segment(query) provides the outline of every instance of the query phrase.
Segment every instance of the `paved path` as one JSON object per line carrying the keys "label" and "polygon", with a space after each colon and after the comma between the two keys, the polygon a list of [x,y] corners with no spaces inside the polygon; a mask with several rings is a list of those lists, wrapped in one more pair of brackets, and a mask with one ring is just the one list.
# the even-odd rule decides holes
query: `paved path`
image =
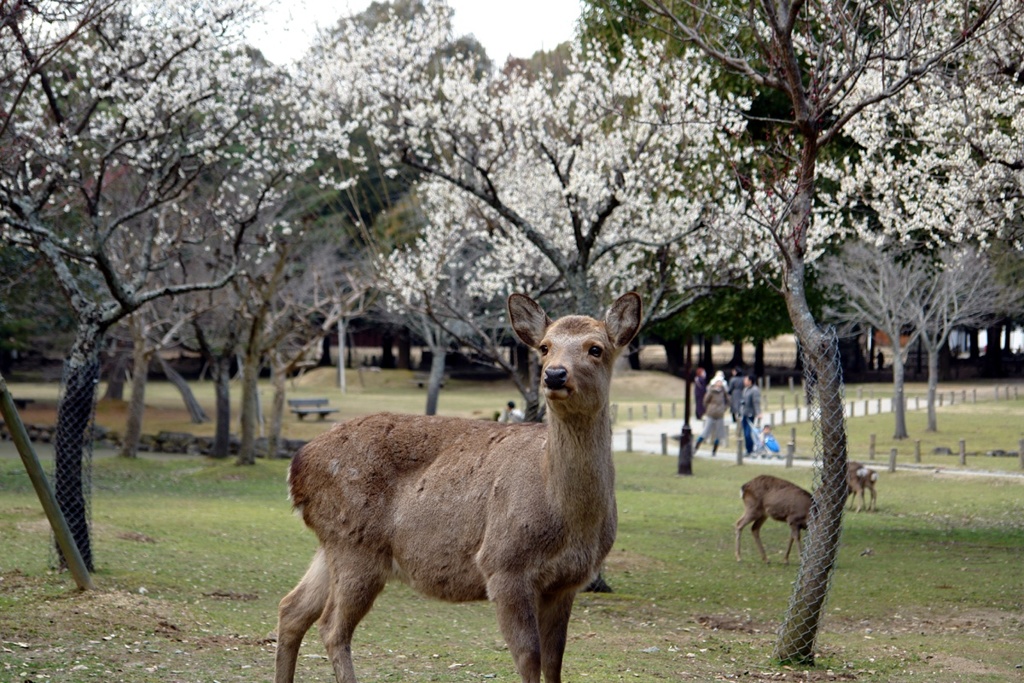
{"label": "paved path", "polygon": [[[681,418],[646,421],[613,426],[613,450],[658,455],[675,458],[679,456],[679,442],[678,438],[681,428]],[[912,463],[899,463],[896,469],[933,471],[937,474],[989,476],[1024,478],[1024,472],[1011,470],[988,470],[948,468]],[[786,462],[784,455],[789,436],[789,430],[777,427],[774,432],[783,449],[782,457],[760,458],[746,456],[744,448],[744,462],[770,466],[784,466]],[[730,418],[726,418],[726,425],[729,431],[727,443],[719,447],[716,460],[733,463],[737,462],[736,426],[732,424]],[[813,444],[797,444],[792,466],[809,467],[815,463],[808,449]],[[698,458],[711,459],[710,444],[704,443],[694,455]],[[888,470],[888,458],[884,460],[866,461],[873,469],[880,471]],[[691,421],[694,441],[700,433],[702,422]]]}

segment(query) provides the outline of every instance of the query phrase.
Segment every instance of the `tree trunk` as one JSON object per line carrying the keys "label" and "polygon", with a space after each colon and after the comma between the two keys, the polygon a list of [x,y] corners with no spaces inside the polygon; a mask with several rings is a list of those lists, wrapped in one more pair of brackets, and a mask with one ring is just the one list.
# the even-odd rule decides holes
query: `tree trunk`
{"label": "tree trunk", "polygon": [[137,454],[145,408],[145,393],[148,380],[148,373],[151,356],[140,330],[136,330],[132,320],[134,342],[133,353],[132,388],[122,445],[119,455],[124,458],[135,458]]}
{"label": "tree trunk", "polygon": [[394,336],[390,333],[384,333],[382,337],[382,353],[380,367],[383,369],[394,369],[396,366],[396,362],[393,348]]}
{"label": "tree trunk", "polygon": [[939,375],[939,351],[929,346],[927,353],[928,376],[927,385],[927,432],[937,432],[937,423],[936,404],[937,390]]}
{"label": "tree trunk", "polygon": [[209,421],[210,419],[201,405],[196,398],[191,388],[186,380],[157,353],[157,358],[166,377],[176,388],[181,396],[184,404],[190,415],[190,419],[193,424],[201,424]]}
{"label": "tree trunk", "polygon": [[631,340],[626,352],[628,363],[631,369],[638,372],[641,368],[640,357],[640,352],[641,348],[639,336]]}
{"label": "tree trunk", "polygon": [[231,367],[231,356],[219,356],[211,358],[211,372],[214,383],[215,395],[215,411],[216,419],[214,440],[210,456],[216,458],[227,458],[230,454],[230,438],[231,416],[230,391]]}
{"label": "tree trunk", "polygon": [[816,438],[821,440],[822,460],[821,483],[814,493],[814,502],[803,547],[800,569],[794,587],[789,610],[779,633],[774,656],[783,663],[814,664],[814,646],[838,553],[846,495],[847,442],[843,401],[843,382],[837,342],[834,332],[826,333],[818,327],[806,302],[804,266],[801,258],[795,257],[785,277],[785,297],[788,310],[804,354],[805,380],[814,386],[810,394],[816,399],[817,409],[812,412],[818,422]]}
{"label": "tree trunk", "polygon": [[[79,337],[65,365],[63,393],[58,406],[55,436],[54,489],[56,498],[87,569],[92,572],[94,568],[86,501],[88,479],[83,476],[87,450],[87,442],[94,415],[94,404],[99,372],[97,348],[98,338],[101,334],[98,330],[86,330],[84,336],[80,328]],[[57,551],[61,568],[67,568],[67,562],[58,547]]]}
{"label": "tree trunk", "polygon": [[242,375],[242,394],[240,424],[240,441],[237,465],[255,465],[255,443],[259,417],[258,394],[258,379],[260,364],[259,354],[248,354],[243,358]]}
{"label": "tree trunk", "polygon": [[679,339],[671,339],[663,342],[666,357],[667,369],[672,376],[680,376],[683,371],[685,354],[683,344]]}
{"label": "tree trunk", "polygon": [[895,421],[893,438],[897,440],[905,439],[909,437],[906,424],[905,387],[905,366],[903,354],[903,349],[898,341],[898,332],[891,348],[893,356],[892,362],[893,382],[893,410]]}
{"label": "tree trunk", "polygon": [[999,324],[987,328],[987,342],[983,362],[983,376],[990,378],[997,378],[1005,376],[1002,365],[1001,343],[1003,324]]}
{"label": "tree trunk", "polygon": [[701,367],[703,367],[707,373],[709,378],[713,375],[715,370],[713,358],[713,337],[706,335],[702,335],[703,341],[703,350],[701,362]]}
{"label": "tree trunk", "polygon": [[399,334],[398,341],[398,368],[408,370],[412,368],[411,355],[411,340],[408,331],[403,331]]}
{"label": "tree trunk", "polygon": [[733,356],[729,363],[730,367],[741,367],[744,365],[743,352],[743,339],[733,340]]}
{"label": "tree trunk", "polygon": [[107,386],[103,398],[116,401],[122,401],[124,396],[125,377],[127,368],[127,354],[122,351],[116,343],[107,380]]}
{"label": "tree trunk", "polygon": [[280,449],[282,426],[286,397],[286,382],[287,378],[285,365],[277,358],[277,354],[272,352],[271,381],[273,391],[270,412],[268,436],[268,448],[267,455],[268,459],[276,458]]}
{"label": "tree trunk", "polygon": [[764,342],[763,340],[756,340],[755,345],[754,373],[758,378],[763,378],[765,374]]}
{"label": "tree trunk", "polygon": [[432,353],[430,370],[427,388],[426,415],[436,415],[439,395],[445,372],[447,343],[431,348]]}

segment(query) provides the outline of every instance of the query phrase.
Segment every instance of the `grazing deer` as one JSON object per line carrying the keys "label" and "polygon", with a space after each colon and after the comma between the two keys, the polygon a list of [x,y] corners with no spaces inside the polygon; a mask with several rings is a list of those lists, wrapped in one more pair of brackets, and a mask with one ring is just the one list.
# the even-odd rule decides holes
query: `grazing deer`
{"label": "grazing deer", "polygon": [[593,579],[614,542],[617,524],[609,406],[610,381],[615,358],[637,333],[642,318],[640,296],[631,292],[616,300],[603,321],[572,315],[553,322],[533,299],[513,293],[507,305],[512,328],[521,341],[539,352],[549,424],[503,424],[458,418],[379,414],[343,422],[305,445],[290,463],[289,484],[292,502],[321,543],[303,579],[280,603],[275,682],[291,683],[302,637],[319,617],[321,635],[339,683],[355,683],[350,644],[355,629],[389,579],[398,578],[428,596],[450,601],[489,600],[495,604],[499,626],[523,683],[559,683],[570,614],[577,591]]}
{"label": "grazing deer", "polygon": [[875,483],[878,478],[878,473],[856,461],[848,461],[847,474],[848,495],[850,496],[850,508],[854,505],[859,492],[860,498],[855,511],[860,512],[865,502],[865,490],[870,491],[870,501],[867,507],[868,511],[876,511],[876,498]]}
{"label": "grazing deer", "polygon": [[791,532],[784,560],[788,565],[790,552],[794,541],[798,544],[798,553],[801,549],[800,530],[807,528],[807,522],[811,507],[812,497],[806,490],[789,481],[769,475],[760,475],[741,486],[741,496],[746,510],[735,524],[736,539],[735,548],[736,561],[741,561],[740,547],[741,533],[744,527],[752,522],[751,532],[764,562],[769,562],[759,534],[760,528],[769,517],[789,524]]}

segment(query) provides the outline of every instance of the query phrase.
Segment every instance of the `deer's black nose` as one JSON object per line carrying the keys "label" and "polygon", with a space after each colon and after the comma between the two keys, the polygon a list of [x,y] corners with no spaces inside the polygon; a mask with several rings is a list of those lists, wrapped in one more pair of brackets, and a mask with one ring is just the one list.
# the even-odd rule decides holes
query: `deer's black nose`
{"label": "deer's black nose", "polygon": [[561,389],[565,387],[567,381],[568,373],[565,368],[557,367],[545,369],[545,375],[544,379],[546,387],[553,390]]}

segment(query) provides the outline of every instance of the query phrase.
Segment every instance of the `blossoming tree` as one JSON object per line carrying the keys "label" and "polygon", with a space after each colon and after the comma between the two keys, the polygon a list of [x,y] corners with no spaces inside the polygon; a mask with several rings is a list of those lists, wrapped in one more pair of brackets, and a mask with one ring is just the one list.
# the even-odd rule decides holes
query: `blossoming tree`
{"label": "blossoming tree", "polygon": [[[34,252],[54,274],[77,319],[77,336],[66,360],[63,396],[58,409],[55,489],[89,567],[92,563],[82,486],[82,460],[97,378],[98,352],[106,330],[152,299],[225,284],[243,266],[239,249],[247,234],[273,227],[286,184],[310,162],[300,114],[312,109],[284,75],[254,60],[239,42],[239,26],[252,11],[244,0],[205,0],[184,4],[142,1],[113,3],[42,59],[32,50],[46,42],[25,37],[47,35],[64,27],[63,18],[28,12],[13,14],[0,29],[0,73],[22,88],[0,91],[0,111],[5,112],[0,145],[0,240]],[[191,259],[208,261],[210,278],[171,285],[150,278],[153,273],[175,268]]]}
{"label": "blossoming tree", "polygon": [[596,315],[613,294],[634,288],[645,296],[649,317],[669,315],[711,283],[704,262],[732,263],[732,253],[693,238],[701,228],[739,212],[739,197],[731,167],[744,154],[731,143],[743,129],[744,100],[714,93],[711,68],[694,52],[679,60],[666,59],[662,48],[650,42],[629,51],[617,62],[576,47],[559,75],[511,68],[495,73],[480,68],[477,55],[451,50],[450,11],[443,2],[431,2],[408,22],[398,16],[372,27],[353,21],[345,22],[318,47],[306,68],[315,72],[320,94],[365,129],[382,164],[390,168],[407,168],[441,181],[453,204],[466,198],[489,226],[489,238],[506,259],[492,259],[492,280],[507,282],[515,272],[549,276],[548,290],[563,293],[562,307]]}
{"label": "blossoming tree", "polygon": [[790,317],[804,353],[807,368],[816,381],[822,421],[823,472],[800,573],[794,589],[793,603],[776,645],[776,655],[781,661],[813,663],[813,647],[836,556],[845,495],[846,439],[842,407],[842,380],[829,334],[819,326],[806,302],[806,271],[828,242],[849,233],[846,213],[829,211],[821,201],[821,169],[832,156],[842,155],[843,137],[857,118],[867,116],[906,89],[951,64],[962,49],[992,27],[1022,11],[1020,3],[998,0],[966,4],[951,0],[921,3],[914,0],[888,0],[878,3],[851,3],[840,0],[758,0],[747,4],[705,0],[681,4],[660,0],[602,0],[592,3],[607,9],[610,16],[629,16],[633,25],[653,26],[695,47],[731,77],[724,80],[758,97],[786,103],[758,123],[765,137],[747,142],[762,149],[754,164],[739,169],[750,207],[740,229],[719,235],[737,237],[736,250],[772,245]]}

